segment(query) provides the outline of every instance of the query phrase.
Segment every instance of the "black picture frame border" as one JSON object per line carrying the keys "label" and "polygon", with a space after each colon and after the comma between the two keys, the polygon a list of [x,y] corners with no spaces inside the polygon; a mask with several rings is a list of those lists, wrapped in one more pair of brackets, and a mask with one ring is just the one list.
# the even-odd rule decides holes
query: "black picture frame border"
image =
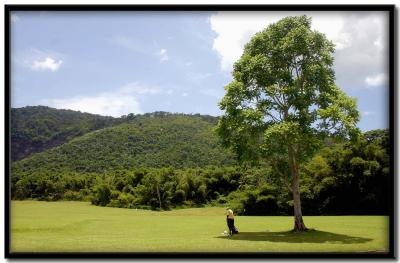
{"label": "black picture frame border", "polygon": [[[5,45],[5,51],[4,55],[5,61],[4,69],[5,75],[5,117],[5,180],[5,205],[4,218],[5,226],[4,230],[5,258],[16,259],[65,259],[69,258],[82,259],[149,258],[189,258],[193,259],[206,258],[232,259],[279,258],[295,258],[299,259],[310,258],[324,258],[371,259],[376,258],[397,259],[397,212],[396,208],[397,194],[397,171],[394,165],[396,135],[394,132],[398,130],[395,126],[395,98],[398,81],[395,71],[397,51],[395,47],[395,40],[397,44],[397,35],[395,35],[395,20],[397,21],[396,5],[383,5],[379,4],[373,5],[334,5],[330,4],[324,5],[248,5],[244,4],[236,5],[147,5],[90,5],[86,4],[80,5],[26,5],[4,5]],[[367,252],[345,253],[325,252],[321,253],[301,252],[282,252],[276,253],[254,252],[139,252],[100,252],[96,253],[86,252],[58,252],[54,253],[36,252],[10,252],[10,170],[11,158],[10,149],[11,145],[10,138],[10,113],[11,109],[10,68],[11,57],[10,46],[10,13],[13,11],[113,11],[185,11],[189,12],[202,11],[385,11],[389,12],[389,93],[389,101],[388,105],[389,117],[390,149],[390,169],[393,175],[390,180],[391,186],[389,190],[391,198],[390,202],[391,212],[389,216],[389,252]]]}

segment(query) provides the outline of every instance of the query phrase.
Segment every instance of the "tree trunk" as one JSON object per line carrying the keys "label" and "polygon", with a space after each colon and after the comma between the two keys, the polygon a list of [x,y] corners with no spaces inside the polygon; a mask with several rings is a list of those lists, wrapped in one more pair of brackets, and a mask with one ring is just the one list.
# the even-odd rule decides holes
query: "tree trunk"
{"label": "tree trunk", "polygon": [[159,206],[160,210],[162,209],[162,205],[160,193],[159,186],[159,185],[157,182],[156,187],[157,193],[159,202]]}
{"label": "tree trunk", "polygon": [[300,183],[300,177],[298,164],[297,164],[295,159],[293,147],[290,144],[288,147],[289,162],[289,166],[293,177],[292,186],[293,199],[294,203],[293,202],[294,208],[294,226],[293,231],[299,232],[302,231],[306,231],[308,230],[303,221],[301,208],[300,189],[299,185]]}

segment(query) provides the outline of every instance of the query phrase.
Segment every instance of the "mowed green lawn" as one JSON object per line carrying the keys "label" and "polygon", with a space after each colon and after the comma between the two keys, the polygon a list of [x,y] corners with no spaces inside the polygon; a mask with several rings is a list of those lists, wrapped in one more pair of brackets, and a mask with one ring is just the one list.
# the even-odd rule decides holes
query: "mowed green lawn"
{"label": "mowed green lawn", "polygon": [[305,216],[304,219],[307,226],[316,230],[305,233],[292,233],[293,217],[268,216],[258,217],[236,216],[235,223],[241,233],[229,239],[221,234],[226,228],[224,208],[198,208],[159,212],[141,210],[99,207],[83,202],[50,202],[28,201],[12,201],[11,210],[11,252],[174,252],[225,252],[229,251],[242,252],[382,252],[388,251],[388,217],[382,216]]}

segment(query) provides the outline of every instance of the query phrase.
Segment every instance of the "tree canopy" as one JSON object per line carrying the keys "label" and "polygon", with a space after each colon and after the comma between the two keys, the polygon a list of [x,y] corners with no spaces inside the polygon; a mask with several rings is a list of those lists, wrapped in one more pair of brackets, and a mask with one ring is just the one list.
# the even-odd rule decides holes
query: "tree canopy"
{"label": "tree canopy", "polygon": [[120,118],[115,118],[69,110],[64,110],[56,109],[44,106],[29,106],[21,108],[11,108],[11,143],[12,141],[11,154],[12,160],[20,160],[34,153],[40,152],[57,146],[69,141],[74,138],[81,136],[89,132],[122,123],[124,120]]}
{"label": "tree canopy", "polygon": [[127,122],[87,133],[77,137],[59,146],[30,156],[12,164],[13,171],[17,174],[21,172],[29,172],[37,170],[54,170],[65,170],[79,172],[100,172],[118,169],[129,169],[137,167],[147,167],[158,168],[171,166],[176,168],[191,167],[203,167],[209,165],[218,165],[222,166],[236,163],[231,153],[219,145],[217,136],[212,132],[214,127],[213,122],[209,122],[210,116],[205,116],[158,113],[139,115]]}
{"label": "tree canopy", "polygon": [[[288,186],[294,194],[294,201],[299,204],[297,210],[295,204],[295,212],[301,220],[301,212],[299,190],[299,173],[300,165],[312,156],[319,147],[323,138],[329,136],[354,137],[360,133],[355,124],[359,121],[359,114],[356,107],[356,100],[347,96],[335,83],[333,64],[334,45],[322,33],[311,30],[311,18],[304,16],[287,17],[269,26],[264,30],[258,33],[246,44],[241,58],[234,64],[233,74],[233,81],[225,87],[226,94],[220,103],[220,108],[225,112],[219,122],[217,131],[221,138],[224,145],[233,149],[240,160],[244,161],[248,160],[255,161],[266,158],[275,160],[284,176],[290,176],[293,182]],[[306,226],[302,225],[294,227],[300,230]]]}

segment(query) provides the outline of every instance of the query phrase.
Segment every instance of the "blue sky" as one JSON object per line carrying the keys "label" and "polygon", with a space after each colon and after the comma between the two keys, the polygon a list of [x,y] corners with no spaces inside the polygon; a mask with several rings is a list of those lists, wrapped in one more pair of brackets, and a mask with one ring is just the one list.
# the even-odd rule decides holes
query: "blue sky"
{"label": "blue sky", "polygon": [[[254,13],[222,12],[51,12],[21,12],[11,13],[11,81],[12,107],[21,107],[29,105],[46,105],[51,107],[72,109],[104,115],[119,116],[130,113],[140,113],[160,111],[209,114],[216,116],[222,114],[217,105],[224,94],[224,86],[230,82],[232,65],[240,56],[244,45],[254,33],[285,16],[304,14],[293,12],[260,12]],[[388,114],[387,110],[388,94],[387,47],[387,17],[385,12],[336,13],[306,12],[312,17],[314,29],[323,32],[336,44],[335,67],[337,82],[348,94],[357,98],[361,114],[360,129],[365,130],[388,127]]]}

